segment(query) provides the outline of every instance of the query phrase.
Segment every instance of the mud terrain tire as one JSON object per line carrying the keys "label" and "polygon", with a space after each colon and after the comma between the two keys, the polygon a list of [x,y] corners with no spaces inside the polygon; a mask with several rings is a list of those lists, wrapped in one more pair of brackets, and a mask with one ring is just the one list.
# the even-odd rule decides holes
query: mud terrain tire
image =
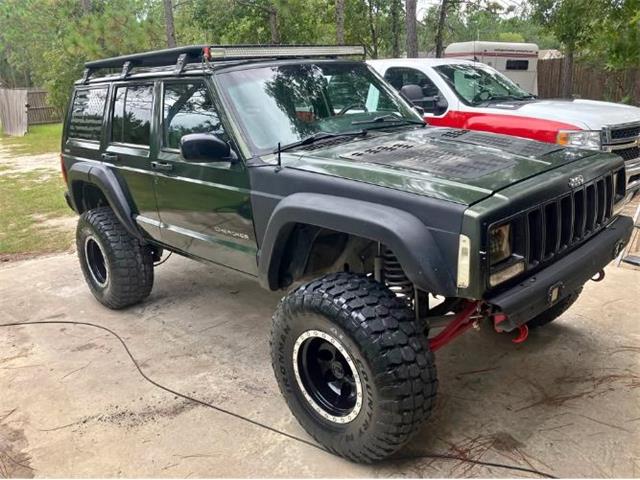
{"label": "mud terrain tire", "polygon": [[138,240],[127,232],[109,207],[100,207],[83,213],[80,217],[76,232],[77,252],[85,279],[92,293],[99,302],[111,309],[120,309],[138,303],[149,295],[153,287],[154,275],[152,254],[149,248],[140,244]]}
{"label": "mud terrain tire", "polygon": [[[438,384],[433,354],[429,349],[423,322],[419,322],[405,304],[383,285],[367,277],[346,273],[328,275],[300,287],[282,299],[274,315],[271,334],[272,365],[281,391],[291,411],[305,430],[318,442],[331,452],[356,462],[368,463],[385,458],[400,449],[420,427],[433,408]],[[341,415],[337,406],[345,403],[326,401],[323,380],[329,377],[335,385],[337,376],[354,380],[346,390],[361,393],[361,402],[356,401],[352,409],[344,408]],[[325,378],[310,366],[326,361],[326,349],[334,351],[334,356]],[[333,368],[340,356],[342,360],[335,373]],[[342,399],[343,388],[338,390]]]}

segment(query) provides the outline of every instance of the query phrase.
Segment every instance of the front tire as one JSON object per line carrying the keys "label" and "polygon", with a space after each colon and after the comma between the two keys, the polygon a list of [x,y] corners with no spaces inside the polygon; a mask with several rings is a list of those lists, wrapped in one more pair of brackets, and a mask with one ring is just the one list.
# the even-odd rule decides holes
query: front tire
{"label": "front tire", "polygon": [[281,391],[291,411],[305,430],[317,441],[331,452],[357,462],[368,463],[385,458],[400,449],[420,427],[433,408],[437,389],[437,378],[433,355],[428,346],[424,324],[416,319],[412,311],[388,289],[381,284],[367,277],[345,273],[338,273],[325,276],[299,288],[281,300],[273,319],[271,338],[272,365]]}
{"label": "front tire", "polygon": [[139,302],[148,296],[152,290],[154,277],[152,253],[148,247],[144,246],[134,237],[127,232],[109,207],[101,207],[84,212],[80,217],[76,232],[76,243],[78,256],[85,279],[92,293],[99,302],[111,309],[121,309]]}

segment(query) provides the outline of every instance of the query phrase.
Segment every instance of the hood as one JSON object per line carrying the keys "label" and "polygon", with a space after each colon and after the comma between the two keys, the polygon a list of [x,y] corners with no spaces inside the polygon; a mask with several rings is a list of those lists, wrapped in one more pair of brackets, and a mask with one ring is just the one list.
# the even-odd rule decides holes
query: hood
{"label": "hood", "polygon": [[640,108],[623,104],[599,101],[577,99],[573,100],[553,99],[549,100],[539,100],[528,102],[509,102],[492,104],[488,109],[504,114],[506,109],[510,114],[556,121],[572,124],[581,129],[594,130],[600,130],[604,127],[634,122],[640,122]]}
{"label": "hood", "polygon": [[282,154],[282,166],[340,177],[469,205],[479,201],[506,187],[531,177],[597,153],[592,151],[573,149],[509,136],[473,131],[431,127],[406,130],[392,133],[371,132],[365,137],[355,139],[341,137],[330,142],[318,143]]}

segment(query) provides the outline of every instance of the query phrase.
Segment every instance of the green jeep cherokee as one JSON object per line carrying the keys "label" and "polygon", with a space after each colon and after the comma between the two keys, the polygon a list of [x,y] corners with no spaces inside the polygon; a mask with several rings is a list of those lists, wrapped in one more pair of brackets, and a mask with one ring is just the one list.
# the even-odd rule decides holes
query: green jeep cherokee
{"label": "green jeep cherokee", "polygon": [[355,461],[368,462],[387,457],[407,442],[433,408],[438,384],[433,352],[479,321],[489,322],[497,331],[517,333],[516,342],[525,340],[529,327],[539,327],[557,318],[576,300],[585,281],[601,278],[603,267],[622,250],[631,233],[632,219],[617,215],[625,201],[625,170],[619,156],[473,131],[426,127],[415,110],[363,62],[352,57],[363,54],[361,47],[203,47],[197,46],[139,54],[87,63],[84,77],[77,82],[66,121],[62,146],[62,167],[68,186],[67,201],[80,216],[77,231],[77,252],[86,281],[97,300],[111,309],[123,308],[145,299],[153,289],[154,265],[166,250],[247,273],[269,290],[289,289],[273,316],[271,342],[273,371],[290,409],[307,432],[330,451]]}

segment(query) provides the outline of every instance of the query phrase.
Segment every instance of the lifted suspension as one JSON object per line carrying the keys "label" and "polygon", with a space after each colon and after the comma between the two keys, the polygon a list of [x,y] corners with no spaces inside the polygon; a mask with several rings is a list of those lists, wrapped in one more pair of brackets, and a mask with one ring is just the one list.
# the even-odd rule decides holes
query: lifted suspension
{"label": "lifted suspension", "polygon": [[[470,328],[477,322],[485,318],[491,318],[497,333],[502,331],[496,326],[507,318],[505,314],[501,313],[491,313],[482,311],[483,301],[466,301],[463,307],[444,328],[440,333],[429,339],[429,345],[432,351],[436,351],[456,338]],[[518,334],[511,342],[518,344],[523,343],[528,338],[528,328],[525,324],[517,329]]]}

